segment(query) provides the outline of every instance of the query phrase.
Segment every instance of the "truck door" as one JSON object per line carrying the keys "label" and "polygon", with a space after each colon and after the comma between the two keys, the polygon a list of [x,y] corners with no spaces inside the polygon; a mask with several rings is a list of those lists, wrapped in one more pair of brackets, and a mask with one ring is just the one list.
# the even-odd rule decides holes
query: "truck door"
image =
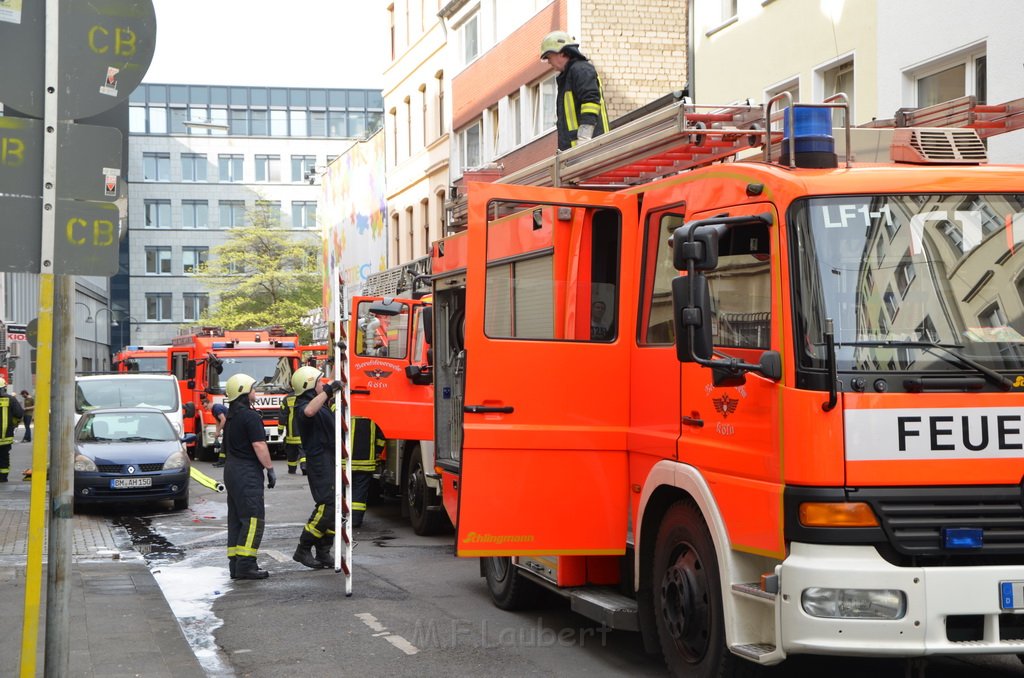
{"label": "truck door", "polygon": [[407,374],[406,369],[412,363],[416,348],[413,344],[413,311],[421,306],[421,302],[408,299],[373,297],[354,297],[350,336],[355,338],[350,372],[353,415],[373,419],[388,438],[397,439],[419,439],[423,431],[432,428],[432,393],[428,386],[414,383]]}
{"label": "truck door", "polygon": [[464,332],[465,391],[462,409],[461,485],[457,521],[457,554],[463,556],[562,554],[621,554],[625,550],[629,491],[626,452],[630,334],[621,331],[634,306],[622,286],[635,275],[625,262],[631,262],[637,215],[636,197],[611,193],[474,183],[469,190],[469,235]]}

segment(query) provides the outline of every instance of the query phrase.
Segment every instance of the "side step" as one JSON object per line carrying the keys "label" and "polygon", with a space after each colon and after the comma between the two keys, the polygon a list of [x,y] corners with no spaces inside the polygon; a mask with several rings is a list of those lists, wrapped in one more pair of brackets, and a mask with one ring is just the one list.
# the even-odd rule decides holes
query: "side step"
{"label": "side step", "polygon": [[639,619],[637,602],[633,599],[623,595],[611,588],[583,588],[570,591],[569,598],[572,610],[580,614],[614,629],[632,631],[639,631]]}
{"label": "side step", "polygon": [[735,654],[758,663],[760,663],[776,651],[776,647],[773,645],[759,644],[754,644],[734,645],[729,648]]}
{"label": "side step", "polygon": [[760,585],[756,583],[749,583],[733,584],[731,588],[734,593],[764,601],[770,603],[774,603],[777,597],[777,593],[768,592],[761,590]]}

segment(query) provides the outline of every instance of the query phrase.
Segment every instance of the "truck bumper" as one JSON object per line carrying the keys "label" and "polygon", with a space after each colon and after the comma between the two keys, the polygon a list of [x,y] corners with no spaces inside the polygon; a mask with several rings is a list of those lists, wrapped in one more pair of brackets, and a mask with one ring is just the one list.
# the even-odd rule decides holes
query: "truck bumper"
{"label": "truck bumper", "polygon": [[272,426],[265,426],[266,439],[267,445],[280,445],[284,443],[284,436],[279,433],[277,425],[276,424]]}
{"label": "truck bumper", "polygon": [[[779,574],[780,592],[777,598],[781,647],[786,654],[816,653],[821,654],[877,656],[906,656],[1024,653],[1024,637],[1023,610],[1001,610],[1001,582],[1024,582],[1024,565],[960,567],[898,567],[886,562],[871,546],[835,546],[792,543],[789,557],[775,570]],[[905,614],[895,619],[827,618],[810,615],[801,601],[807,590],[816,587],[830,589],[894,590],[902,592],[906,599]]]}

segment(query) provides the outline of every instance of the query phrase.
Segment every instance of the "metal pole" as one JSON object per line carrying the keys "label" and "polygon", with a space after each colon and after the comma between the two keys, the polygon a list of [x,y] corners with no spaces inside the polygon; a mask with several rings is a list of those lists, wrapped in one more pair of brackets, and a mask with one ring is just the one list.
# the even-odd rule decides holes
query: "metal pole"
{"label": "metal pole", "polygon": [[53,412],[50,421],[50,504],[48,544],[45,649],[44,674],[46,678],[58,678],[69,674],[69,645],[71,582],[71,550],[73,530],[73,399],[74,379],[67,376],[74,374],[74,338],[72,314],[74,289],[74,276],[57,275],[55,285],[54,328],[57,339],[54,344]]}
{"label": "metal pole", "polygon": [[92,372],[99,372],[98,359],[98,326],[99,322],[98,317],[98,312],[103,309],[98,309],[94,314],[94,330],[93,361]]}

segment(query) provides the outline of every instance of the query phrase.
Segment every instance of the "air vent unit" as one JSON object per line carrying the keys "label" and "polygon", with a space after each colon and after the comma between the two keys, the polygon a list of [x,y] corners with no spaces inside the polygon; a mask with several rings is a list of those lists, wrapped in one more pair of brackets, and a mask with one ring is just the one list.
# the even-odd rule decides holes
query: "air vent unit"
{"label": "air vent unit", "polygon": [[916,128],[899,128],[894,131],[891,153],[892,161],[916,164],[981,164],[987,162],[986,149],[974,129]]}

